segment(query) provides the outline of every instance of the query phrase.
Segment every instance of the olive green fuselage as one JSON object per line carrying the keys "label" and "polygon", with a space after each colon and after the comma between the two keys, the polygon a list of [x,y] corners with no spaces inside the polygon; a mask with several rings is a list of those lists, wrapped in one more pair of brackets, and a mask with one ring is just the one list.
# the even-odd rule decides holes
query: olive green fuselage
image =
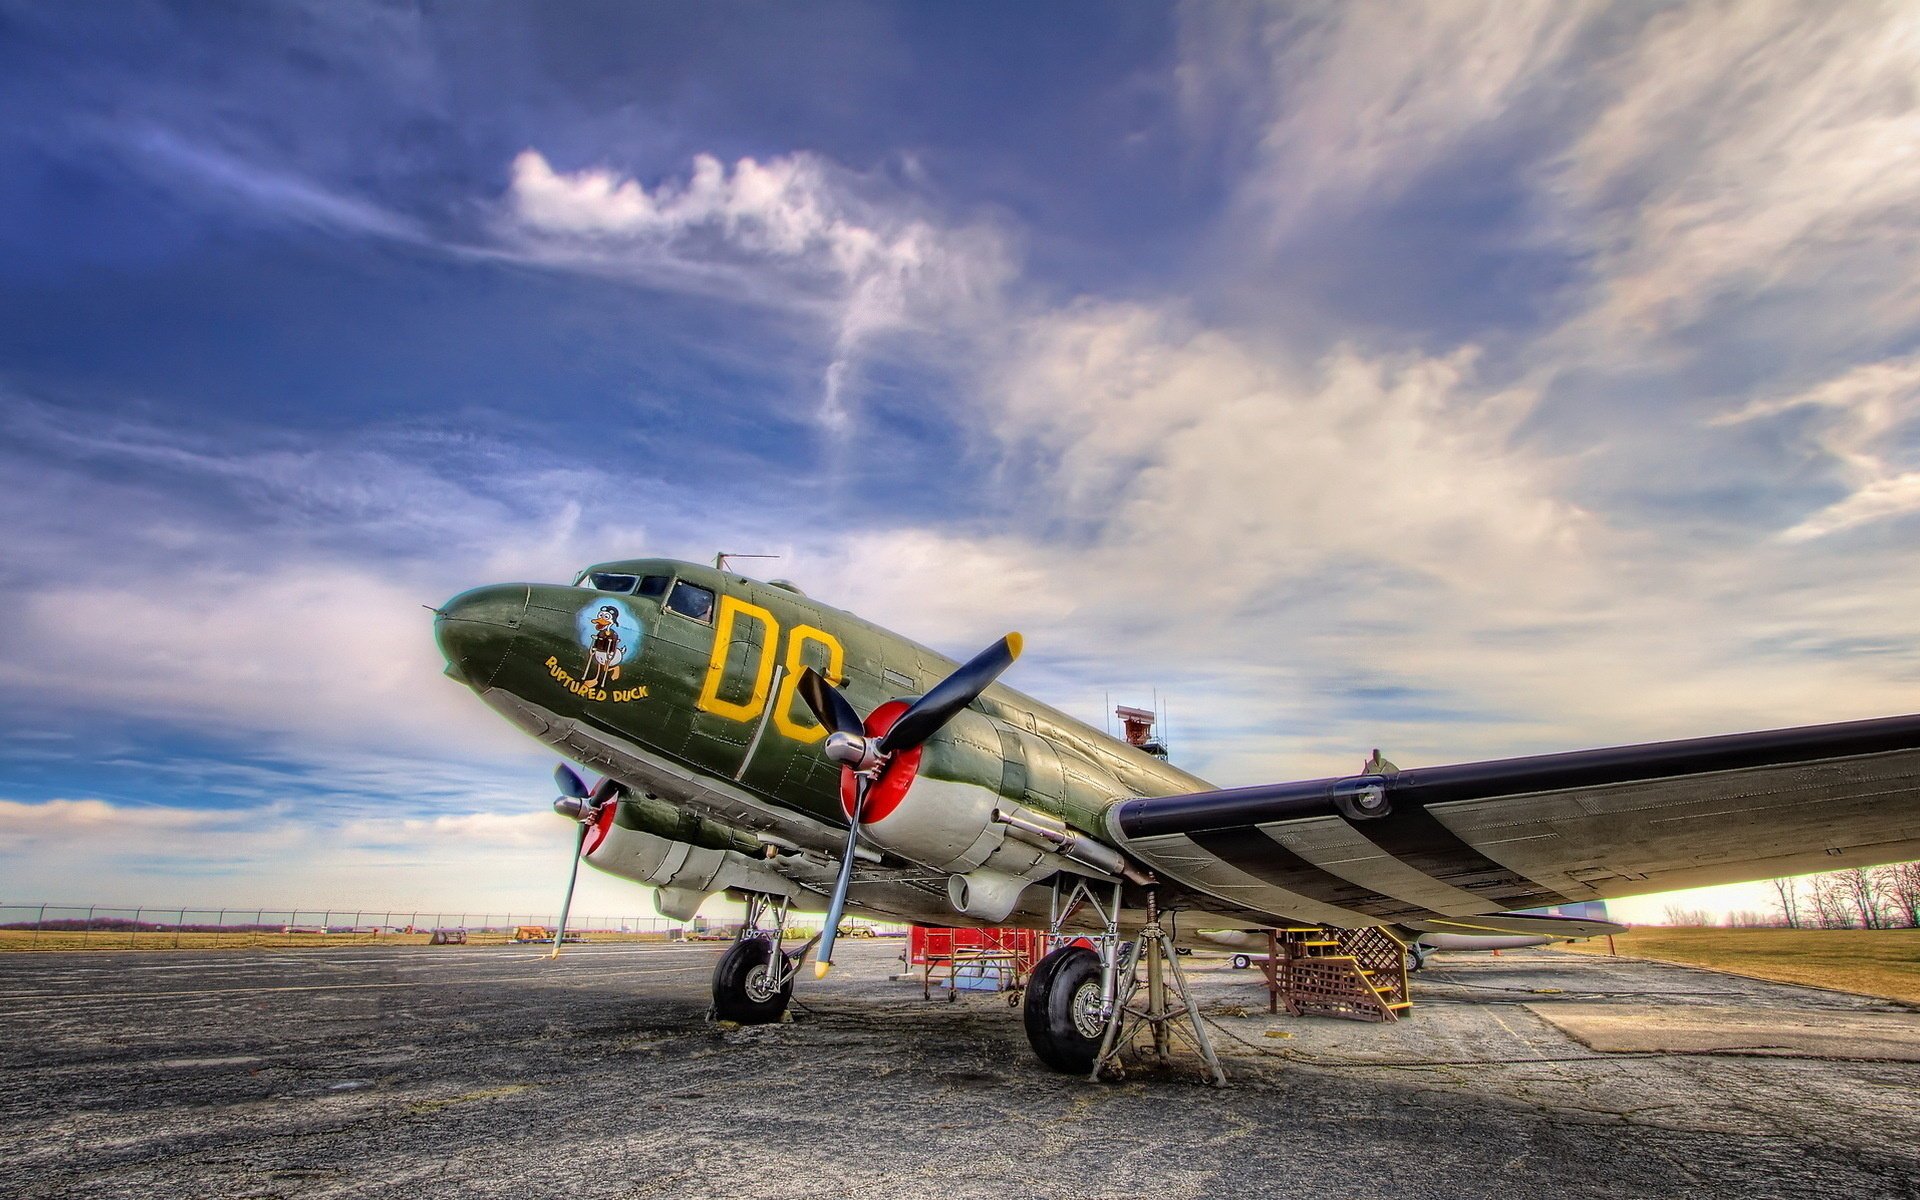
{"label": "olive green fuselage", "polygon": [[[467,592],[440,609],[435,628],[453,674],[528,730],[566,750],[595,739],[630,748],[743,799],[725,815],[632,789],[613,819],[621,826],[691,845],[750,854],[767,839],[828,851],[848,822],[841,800],[841,767],[821,754],[824,732],[794,688],[807,666],[834,682],[862,714],[923,693],[955,667],[955,660],[790,589],[698,565],[664,560],[633,560],[596,565],[576,585],[500,584]],[[969,785],[1093,835],[1104,836],[1102,814],[1118,798],[1202,791],[1206,782],[1004,686],[995,685],[925,746],[916,778]],[[774,823],[752,819],[745,796],[799,820]],[[554,723],[581,731],[571,742],[554,735]],[[780,837],[755,839],[776,826]]]}

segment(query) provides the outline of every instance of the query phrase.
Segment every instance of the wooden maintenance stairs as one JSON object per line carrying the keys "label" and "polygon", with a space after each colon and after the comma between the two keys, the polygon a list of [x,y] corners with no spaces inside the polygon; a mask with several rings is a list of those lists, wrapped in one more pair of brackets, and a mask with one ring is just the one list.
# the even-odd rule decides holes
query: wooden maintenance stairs
{"label": "wooden maintenance stairs", "polygon": [[1405,946],[1390,933],[1380,927],[1353,930],[1315,926],[1269,930],[1269,952],[1265,966],[1270,992],[1270,1011],[1277,1011],[1277,1001],[1284,1001],[1288,1014],[1296,1016],[1316,1015],[1377,1022],[1394,1022],[1411,1010]]}

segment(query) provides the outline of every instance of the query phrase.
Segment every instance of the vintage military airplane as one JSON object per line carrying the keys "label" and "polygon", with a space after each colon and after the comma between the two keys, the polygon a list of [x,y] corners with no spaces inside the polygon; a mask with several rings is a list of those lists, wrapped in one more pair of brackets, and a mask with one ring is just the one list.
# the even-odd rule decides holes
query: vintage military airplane
{"label": "vintage military airplane", "polygon": [[[1095,933],[1100,952],[1069,944],[1042,959],[1027,987],[1026,1028],[1037,1054],[1056,1069],[1087,1071],[1117,1016],[1118,935],[1170,910],[1211,928],[1314,925],[1540,936],[1542,920],[1514,910],[1920,857],[1920,715],[1401,771],[1377,756],[1356,775],[1224,790],[995,682],[1021,651],[1012,634],[964,664],[803,595],[798,588],[683,562],[644,559],[591,566],[570,585],[509,583],[468,590],[436,610],[435,631],[452,675],[518,727],[604,777],[591,786],[563,764],[557,809],[580,823],[576,860],[656,888],[661,913],[686,920],[707,896],[724,891],[749,902],[750,927],[769,914],[777,929],[791,908],[827,911],[815,971],[826,973],[841,912],[936,924],[1004,924]],[[719,962],[712,985],[716,1013],[743,1022],[778,1020],[806,952],[786,953],[776,937],[743,937]],[[1062,904],[1100,887],[1110,903]],[[1563,917],[1550,929],[1579,934]]]}

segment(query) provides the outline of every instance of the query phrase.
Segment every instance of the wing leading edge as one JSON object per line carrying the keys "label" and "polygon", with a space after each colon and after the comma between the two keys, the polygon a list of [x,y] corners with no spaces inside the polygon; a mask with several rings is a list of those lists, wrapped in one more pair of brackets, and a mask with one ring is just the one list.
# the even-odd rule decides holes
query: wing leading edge
{"label": "wing leading edge", "polygon": [[1268,924],[1277,918],[1345,926],[1489,915],[1511,910],[1920,858],[1920,714],[1880,719],[1124,801],[1108,810],[1109,834],[1162,875],[1216,899],[1210,910]]}

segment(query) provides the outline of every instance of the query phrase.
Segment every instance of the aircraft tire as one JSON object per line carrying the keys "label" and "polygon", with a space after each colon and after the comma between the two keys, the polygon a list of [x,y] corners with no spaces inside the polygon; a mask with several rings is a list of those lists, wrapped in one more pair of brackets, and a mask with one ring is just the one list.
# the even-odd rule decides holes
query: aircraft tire
{"label": "aircraft tire", "polygon": [[1239,970],[1243,970],[1248,969],[1251,965],[1251,959],[1249,955],[1237,953],[1232,956],[1231,963],[1232,969]]}
{"label": "aircraft tire", "polygon": [[773,949],[767,938],[747,937],[736,942],[720,959],[715,969],[712,984],[714,1018],[746,1025],[776,1023],[785,1011],[792,994],[793,978],[789,977],[783,987],[776,991],[764,986]]}
{"label": "aircraft tire", "polygon": [[1029,1041],[1040,1060],[1054,1070],[1065,1073],[1088,1074],[1098,1055],[1103,1029],[1097,1010],[1102,998],[1103,978],[1099,956],[1085,947],[1066,946],[1047,954],[1034,968],[1025,992],[1024,1022]]}

